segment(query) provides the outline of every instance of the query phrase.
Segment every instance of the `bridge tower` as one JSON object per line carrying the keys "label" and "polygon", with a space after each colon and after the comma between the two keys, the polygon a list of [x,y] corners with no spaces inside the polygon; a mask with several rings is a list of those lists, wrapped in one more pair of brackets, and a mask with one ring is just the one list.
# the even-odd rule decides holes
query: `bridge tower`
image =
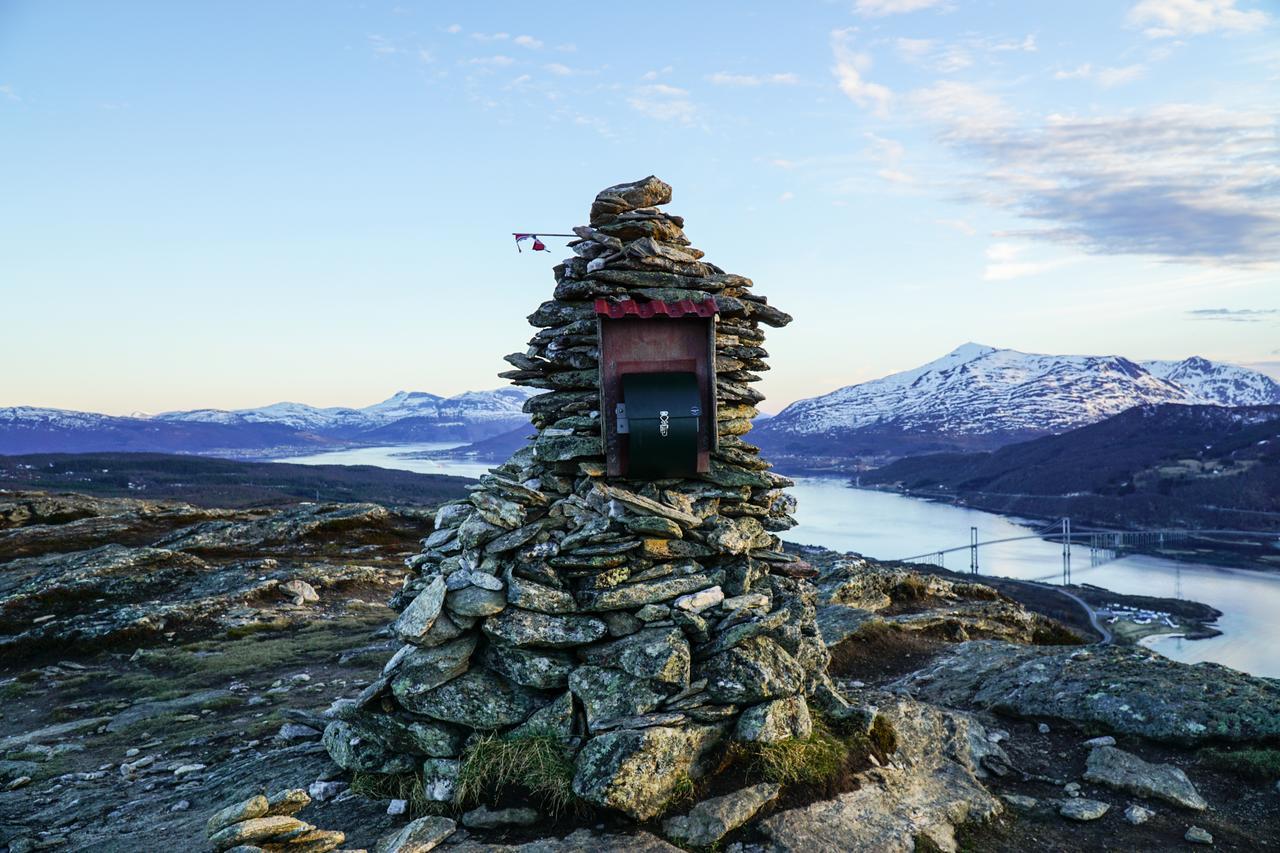
{"label": "bridge tower", "polygon": [[978,530],[976,526],[971,526],[970,531],[970,573],[975,575],[979,573],[978,553]]}

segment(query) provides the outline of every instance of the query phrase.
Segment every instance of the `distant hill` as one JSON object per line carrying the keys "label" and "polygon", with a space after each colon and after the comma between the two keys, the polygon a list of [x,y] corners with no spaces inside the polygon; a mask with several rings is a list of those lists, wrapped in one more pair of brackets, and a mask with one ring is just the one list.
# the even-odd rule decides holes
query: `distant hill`
{"label": "distant hill", "polygon": [[466,442],[487,438],[529,422],[521,407],[531,393],[518,387],[466,393],[447,398],[423,392],[399,392],[381,403],[362,408],[319,408],[297,403],[280,403],[260,408],[229,411],[210,409],[162,413],[154,416],[117,417],[92,413],[28,407],[0,408],[0,453],[123,451],[179,453],[225,456],[264,456],[283,452],[320,451],[356,444],[388,444],[442,441]]}
{"label": "distant hill", "polygon": [[448,450],[408,454],[410,458],[444,458],[473,460],[477,462],[501,463],[529,443],[530,436],[534,434],[531,425],[523,425],[512,430],[473,443]]}
{"label": "distant hill", "polygon": [[1130,524],[1158,522],[1203,526],[1280,530],[1280,405],[1237,407],[1162,404],[1136,407],[1103,421],[1061,434],[1006,446],[992,452],[935,454],[901,459],[879,469],[859,474],[861,485],[891,485],[914,493],[955,498],[974,506],[1016,514],[1085,516],[1099,522]]}
{"label": "distant hill", "polygon": [[392,505],[432,505],[463,496],[473,480],[460,477],[424,474],[369,466],[317,465],[235,461],[194,456],[138,453],[89,453],[0,456],[0,490],[70,491],[104,497],[130,497],[159,500],[177,500],[199,506],[228,508],[275,505],[303,501],[340,502],[371,502]]}
{"label": "distant hill", "polygon": [[1040,355],[969,343],[921,367],[793,403],[775,417],[758,423],[751,437],[783,470],[855,470],[901,457],[928,453],[982,451],[1095,423],[1133,407],[1164,404],[1280,405],[1280,383],[1244,368],[1192,358],[1179,362],[1151,362],[1148,367],[1119,356]]}

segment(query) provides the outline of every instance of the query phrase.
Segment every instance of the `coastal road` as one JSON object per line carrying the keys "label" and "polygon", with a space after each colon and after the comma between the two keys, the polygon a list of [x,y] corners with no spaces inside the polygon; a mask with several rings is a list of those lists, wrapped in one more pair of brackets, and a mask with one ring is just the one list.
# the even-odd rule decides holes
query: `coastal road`
{"label": "coastal road", "polygon": [[1078,596],[1064,589],[1052,587],[1058,592],[1076,602],[1079,606],[1083,608],[1087,614],[1091,625],[1102,637],[1100,644],[1108,644],[1112,642],[1113,637],[1109,629],[1100,622],[1094,610],[1088,603]]}

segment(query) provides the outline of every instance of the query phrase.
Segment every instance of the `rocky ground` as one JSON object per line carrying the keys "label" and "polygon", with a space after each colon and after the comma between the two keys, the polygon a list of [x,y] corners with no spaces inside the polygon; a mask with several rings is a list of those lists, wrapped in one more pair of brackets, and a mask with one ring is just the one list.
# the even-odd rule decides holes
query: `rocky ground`
{"label": "rocky ground", "polygon": [[[206,850],[206,820],[220,808],[260,793],[309,788],[313,799],[298,815],[315,826],[345,832],[347,848],[371,848],[414,815],[386,813],[400,792],[339,772],[318,740],[328,707],[368,686],[398,644],[384,630],[396,613],[386,606],[430,526],[430,513],[363,504],[291,506],[266,510],[220,510],[120,499],[6,494],[0,502],[0,850],[151,850],[157,838]],[[822,782],[768,782],[751,763],[731,761],[668,813],[637,827],[606,812],[568,812],[556,820],[489,831],[496,808],[430,817],[413,829],[442,839],[442,850],[486,850],[539,841],[527,850],[667,850],[715,846],[727,850],[1191,850],[1188,832],[1198,826],[1223,850],[1280,849],[1280,727],[1280,683],[1213,666],[1176,664],[1141,649],[1086,645],[1086,638],[984,586],[813,549],[793,549],[818,570],[818,621],[832,654],[831,675],[850,706],[847,716],[827,720],[852,746],[836,774]]]}

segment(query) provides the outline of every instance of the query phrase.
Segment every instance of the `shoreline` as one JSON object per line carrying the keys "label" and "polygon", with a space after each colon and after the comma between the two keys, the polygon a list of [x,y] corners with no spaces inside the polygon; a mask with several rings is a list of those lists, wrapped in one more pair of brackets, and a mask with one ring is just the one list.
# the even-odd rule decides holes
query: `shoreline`
{"label": "shoreline", "polygon": [[[1223,568],[1249,570],[1263,572],[1280,572],[1280,548],[1273,554],[1248,555],[1234,548],[1218,547],[1187,548],[1187,543],[1182,543],[1184,547],[1155,547],[1127,546],[1104,549],[1116,553],[1115,559],[1136,555],[1144,555],[1181,562],[1210,564]],[[888,494],[993,514],[1028,527],[1036,522],[1056,522],[1061,516],[1038,515],[1030,512],[1012,512],[974,502],[964,496],[929,492],[914,492],[894,487],[857,484],[844,475],[845,484],[850,488],[862,491]],[[1275,537],[1280,540],[1280,531],[1259,530],[1250,532],[1260,538]],[[1188,528],[1187,533],[1191,541],[1210,542],[1209,533],[1197,537],[1195,529]],[[1061,542],[1050,535],[1041,539],[1047,542]],[[1088,547],[1084,543],[1073,541],[1073,548]],[[797,474],[791,476],[825,476],[816,474]],[[1085,519],[1072,519],[1083,523],[1090,523]],[[1050,498],[1062,496],[1043,496]]]}

